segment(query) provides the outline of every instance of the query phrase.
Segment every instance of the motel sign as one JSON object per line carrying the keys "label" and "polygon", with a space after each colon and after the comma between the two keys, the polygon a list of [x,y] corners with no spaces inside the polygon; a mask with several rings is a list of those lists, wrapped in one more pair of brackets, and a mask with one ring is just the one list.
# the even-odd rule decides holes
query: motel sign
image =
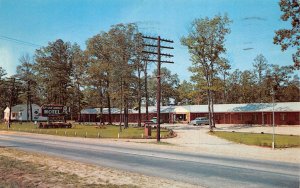
{"label": "motel sign", "polygon": [[43,106],[42,107],[42,116],[46,117],[53,116],[62,116],[67,114],[68,112],[68,108],[66,106],[60,105],[45,105]]}

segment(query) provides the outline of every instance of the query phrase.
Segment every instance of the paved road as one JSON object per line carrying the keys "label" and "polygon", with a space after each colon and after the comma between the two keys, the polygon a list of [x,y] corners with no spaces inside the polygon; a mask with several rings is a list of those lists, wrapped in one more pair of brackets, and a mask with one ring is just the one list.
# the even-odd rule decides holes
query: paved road
{"label": "paved road", "polygon": [[87,139],[73,139],[69,140],[61,137],[43,135],[19,134],[2,134],[0,131],[0,146],[6,146],[15,147],[24,150],[44,153],[79,161],[104,166],[111,167],[128,171],[186,182],[206,187],[292,187],[299,188],[299,177],[300,169],[299,164],[285,163],[253,160],[249,160],[238,158],[232,158],[209,155],[195,154],[177,151],[170,151],[158,149],[145,149],[146,144],[141,145],[145,147],[131,147],[118,142],[114,143],[102,143],[98,141],[94,143]]}

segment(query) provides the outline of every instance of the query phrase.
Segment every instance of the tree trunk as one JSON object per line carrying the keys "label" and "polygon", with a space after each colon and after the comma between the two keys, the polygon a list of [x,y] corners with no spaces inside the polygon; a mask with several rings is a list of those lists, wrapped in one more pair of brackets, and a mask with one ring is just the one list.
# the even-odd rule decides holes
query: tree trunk
{"label": "tree trunk", "polygon": [[[112,125],[112,119],[111,108],[111,104],[109,91],[110,83],[108,79],[110,78],[107,78],[107,88],[106,92],[107,98],[108,112],[109,113],[108,120],[108,124],[111,125]],[[109,73],[107,76],[109,77]]]}

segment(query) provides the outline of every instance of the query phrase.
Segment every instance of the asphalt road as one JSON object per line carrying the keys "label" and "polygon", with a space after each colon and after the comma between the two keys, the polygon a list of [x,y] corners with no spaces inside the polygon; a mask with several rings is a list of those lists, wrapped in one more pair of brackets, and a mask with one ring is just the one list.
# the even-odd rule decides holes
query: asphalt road
{"label": "asphalt road", "polygon": [[94,143],[87,139],[80,138],[74,139],[44,135],[24,134],[2,134],[0,131],[0,146],[15,147],[22,150],[38,152],[57,156],[77,161],[91,163],[97,165],[115,168],[147,175],[171,179],[207,187],[280,187],[299,188],[299,182],[300,168],[299,164],[285,163],[224,157],[209,155],[196,154],[178,151],[172,151],[157,149],[147,149],[147,144],[141,144],[141,147],[132,147],[127,144],[125,145],[119,142],[113,143],[102,143],[98,141]]}

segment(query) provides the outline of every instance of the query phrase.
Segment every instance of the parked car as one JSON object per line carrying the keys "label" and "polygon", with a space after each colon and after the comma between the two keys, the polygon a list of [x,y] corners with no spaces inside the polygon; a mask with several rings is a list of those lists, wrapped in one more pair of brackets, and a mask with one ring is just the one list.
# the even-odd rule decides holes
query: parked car
{"label": "parked car", "polygon": [[209,119],[206,117],[198,117],[196,118],[190,122],[190,124],[195,125],[203,125],[201,124],[209,125]]}
{"label": "parked car", "polygon": [[[150,121],[151,121],[156,124],[157,122],[157,117],[153,117]],[[161,118],[160,121],[161,125],[163,122],[163,120]]]}

